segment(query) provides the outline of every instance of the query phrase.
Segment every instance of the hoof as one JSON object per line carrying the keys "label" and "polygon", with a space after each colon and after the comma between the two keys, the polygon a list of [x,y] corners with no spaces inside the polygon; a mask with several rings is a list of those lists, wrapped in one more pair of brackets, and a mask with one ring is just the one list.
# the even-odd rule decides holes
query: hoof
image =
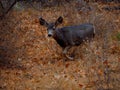
{"label": "hoof", "polygon": [[66,58],[70,60],[74,60],[74,57],[71,57],[66,55]]}

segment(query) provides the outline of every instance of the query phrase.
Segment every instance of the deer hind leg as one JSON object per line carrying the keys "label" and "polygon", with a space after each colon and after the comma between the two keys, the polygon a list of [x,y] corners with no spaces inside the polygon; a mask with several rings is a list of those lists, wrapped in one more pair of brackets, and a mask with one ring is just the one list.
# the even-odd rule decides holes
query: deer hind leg
{"label": "deer hind leg", "polygon": [[72,47],[70,46],[68,46],[64,48],[63,52],[64,56],[70,60],[73,60],[74,58],[67,55],[68,50]]}

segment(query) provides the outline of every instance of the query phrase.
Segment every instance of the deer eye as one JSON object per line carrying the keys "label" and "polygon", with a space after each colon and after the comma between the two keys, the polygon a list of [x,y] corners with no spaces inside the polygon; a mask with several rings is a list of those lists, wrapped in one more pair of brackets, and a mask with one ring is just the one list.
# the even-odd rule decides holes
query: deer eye
{"label": "deer eye", "polygon": [[55,30],[55,26],[54,25],[53,30]]}
{"label": "deer eye", "polygon": [[55,28],[52,29],[55,30]]}

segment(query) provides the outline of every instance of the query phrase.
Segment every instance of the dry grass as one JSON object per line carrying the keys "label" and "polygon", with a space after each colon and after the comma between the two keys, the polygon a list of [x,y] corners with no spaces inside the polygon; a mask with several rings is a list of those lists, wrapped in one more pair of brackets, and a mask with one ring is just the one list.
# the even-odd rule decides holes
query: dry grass
{"label": "dry grass", "polygon": [[[120,20],[120,16],[118,12],[108,12],[101,9],[102,4],[101,6],[96,3],[91,3],[93,10],[88,12],[82,12],[76,9],[76,3],[74,3],[63,6],[48,8],[40,11],[36,11],[31,9],[29,9],[22,11],[12,11],[4,20],[0,21],[0,79],[0,90],[109,90],[117,90],[120,88],[119,84],[120,82],[119,77],[120,79],[120,65],[119,67],[120,61],[120,42],[116,35],[120,32],[120,24],[119,26]],[[60,16],[64,16],[64,23],[60,26],[65,26],[79,24],[83,23],[90,22],[94,24],[96,29],[96,34],[95,38],[91,43],[87,43],[78,47],[76,51],[76,59],[73,61],[63,61],[66,59],[62,55],[62,51],[56,42],[52,39],[48,39],[46,36],[46,32],[45,28],[39,25],[38,17],[40,16],[44,17],[47,21],[54,21]]]}

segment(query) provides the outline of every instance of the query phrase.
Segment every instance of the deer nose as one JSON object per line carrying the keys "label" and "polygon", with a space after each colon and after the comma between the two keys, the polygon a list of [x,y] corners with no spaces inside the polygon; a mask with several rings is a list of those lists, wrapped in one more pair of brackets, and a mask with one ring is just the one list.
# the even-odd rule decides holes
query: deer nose
{"label": "deer nose", "polygon": [[49,34],[48,33],[48,37],[51,37],[53,35]]}

